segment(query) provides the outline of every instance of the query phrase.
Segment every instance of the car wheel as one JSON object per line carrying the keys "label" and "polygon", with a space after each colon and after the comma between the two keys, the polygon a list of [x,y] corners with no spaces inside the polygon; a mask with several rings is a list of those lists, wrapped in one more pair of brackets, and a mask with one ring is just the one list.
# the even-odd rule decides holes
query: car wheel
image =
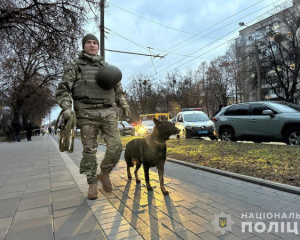
{"label": "car wheel", "polygon": [[227,129],[223,129],[220,134],[220,137],[221,141],[234,141],[235,139],[234,135],[232,131],[233,130]]}
{"label": "car wheel", "polygon": [[300,128],[293,128],[288,131],[287,132],[285,135],[285,143],[288,145],[300,145]]}
{"label": "car wheel", "polygon": [[208,137],[211,139],[209,140],[218,140],[217,137],[213,136]]}
{"label": "car wheel", "polygon": [[176,135],[176,138],[179,139],[180,137],[180,135]]}

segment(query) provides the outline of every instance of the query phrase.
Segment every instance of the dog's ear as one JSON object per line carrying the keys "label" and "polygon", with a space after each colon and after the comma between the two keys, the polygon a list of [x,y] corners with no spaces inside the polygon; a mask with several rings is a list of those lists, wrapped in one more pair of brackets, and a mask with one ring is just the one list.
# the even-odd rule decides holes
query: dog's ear
{"label": "dog's ear", "polygon": [[155,118],[153,118],[153,121],[156,126],[159,126],[163,123]]}

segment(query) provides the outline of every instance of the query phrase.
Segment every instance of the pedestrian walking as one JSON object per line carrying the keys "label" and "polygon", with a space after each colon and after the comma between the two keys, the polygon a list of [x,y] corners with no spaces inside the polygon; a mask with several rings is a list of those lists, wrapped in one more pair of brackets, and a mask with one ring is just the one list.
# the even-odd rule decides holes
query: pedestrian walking
{"label": "pedestrian walking", "polygon": [[13,141],[15,142],[16,141],[20,142],[21,141],[20,138],[20,134],[22,126],[21,125],[20,120],[16,120],[14,124],[14,135],[15,133]]}
{"label": "pedestrian walking", "polygon": [[52,129],[49,125],[48,130],[49,135],[52,135]]}
{"label": "pedestrian walking", "polygon": [[12,138],[14,131],[13,127],[11,123],[11,120],[8,120],[5,126],[5,130],[7,137],[7,141],[12,141]]}
{"label": "pedestrian walking", "polygon": [[25,128],[24,128],[26,131],[27,141],[31,141],[32,133],[32,131],[34,128],[31,122],[29,121],[31,120],[28,120],[26,126],[25,124]]}
{"label": "pedestrian walking", "polygon": [[[74,108],[78,124],[81,129],[81,139],[83,146],[83,154],[80,165],[80,173],[86,175],[89,186],[88,199],[96,199],[98,196],[97,183],[99,178],[102,183],[104,191],[112,192],[112,187],[109,176],[110,173],[119,161],[122,149],[116,114],[116,104],[122,108],[126,116],[130,115],[129,107],[126,101],[120,80],[121,80],[121,73],[119,70],[119,79],[113,77],[118,75],[117,68],[108,64],[98,55],[99,45],[98,39],[93,34],[88,34],[82,38],[82,46],[83,50],[77,59],[65,67],[63,77],[56,91],[56,99],[61,108],[64,110],[63,117],[65,121],[70,119],[72,107],[72,99],[74,102]],[[97,176],[97,161],[96,154],[98,147],[97,137],[100,129],[104,136],[104,140],[107,145],[106,153],[104,158],[101,163],[101,170],[99,176]],[[106,78],[101,78],[105,75],[107,68],[109,73]],[[112,69],[116,70],[115,74],[110,74]],[[109,82],[105,81],[109,78]]]}

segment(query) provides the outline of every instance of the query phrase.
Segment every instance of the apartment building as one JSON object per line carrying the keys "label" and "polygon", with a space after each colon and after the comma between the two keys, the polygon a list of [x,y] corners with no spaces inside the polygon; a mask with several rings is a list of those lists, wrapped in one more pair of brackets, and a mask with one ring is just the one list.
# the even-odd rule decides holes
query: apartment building
{"label": "apartment building", "polygon": [[[289,73],[281,68],[279,64],[276,68],[270,68],[270,55],[275,59],[280,59],[278,48],[278,41],[275,37],[286,36],[282,40],[281,44],[288,48],[288,41],[286,40],[291,34],[287,27],[286,22],[282,21],[283,16],[300,16],[300,0],[293,0],[292,6],[282,10],[252,25],[248,26],[245,25],[245,28],[239,32],[239,37],[236,42],[238,51],[237,52],[239,65],[238,66],[238,77],[242,83],[239,90],[241,101],[254,101],[259,100],[260,90],[261,92],[261,100],[268,100],[272,101],[277,100],[281,100],[278,96],[285,96],[284,88],[280,87],[278,75],[280,74],[281,78],[279,79],[289,79],[285,76]],[[300,100],[300,84],[298,84],[296,92],[293,101],[298,104]],[[289,62],[291,70],[295,64],[291,59]]]}

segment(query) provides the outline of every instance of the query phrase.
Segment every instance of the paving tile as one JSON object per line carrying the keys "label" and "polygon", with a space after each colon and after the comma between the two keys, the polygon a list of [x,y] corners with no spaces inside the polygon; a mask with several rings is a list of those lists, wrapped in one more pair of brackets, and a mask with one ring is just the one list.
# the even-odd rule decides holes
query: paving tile
{"label": "paving tile", "polygon": [[56,210],[53,211],[53,217],[55,218],[69,215],[74,214],[80,213],[81,214],[88,214],[86,213],[90,212],[90,208],[86,205],[80,205],[78,206],[67,208]]}
{"label": "paving tile", "polygon": [[4,184],[0,189],[0,194],[5,193],[9,193],[21,191],[24,191],[25,187],[25,185],[20,185],[17,183],[13,184],[9,184],[9,185]]}
{"label": "paving tile", "polygon": [[28,209],[41,207],[50,205],[52,204],[51,199],[51,195],[49,194],[47,195],[46,195],[34,197],[22,199],[21,200],[18,207],[18,211],[20,211]]}
{"label": "paving tile", "polygon": [[5,239],[8,240],[22,240],[26,239],[31,240],[42,240],[40,239],[47,240],[54,240],[54,237],[52,231],[52,224],[48,225],[40,226],[23,230],[19,231],[8,231],[8,232]]}
{"label": "paving tile", "polygon": [[188,230],[184,230],[186,231],[176,232],[177,236],[178,234],[182,239],[195,240],[201,240],[201,238],[200,237],[196,235],[192,232]]}
{"label": "paving tile", "polygon": [[47,167],[48,168],[33,169],[30,175],[32,176],[36,176],[45,174],[49,174],[49,168]]}
{"label": "paving tile", "polygon": [[203,227],[191,221],[187,222],[185,222],[183,223],[184,227],[185,227],[191,231],[195,234],[198,234],[206,231],[207,230]]}
{"label": "paving tile", "polygon": [[93,231],[85,233],[79,235],[71,236],[73,237],[62,239],[65,240],[106,240],[106,238],[102,231],[98,230],[94,230],[96,231]]}
{"label": "paving tile", "polygon": [[36,208],[22,211],[20,211],[16,212],[15,216],[13,220],[13,222],[17,222],[27,220],[43,217],[50,216],[52,215],[52,208],[51,206],[47,206],[45,207]]}
{"label": "paving tile", "polygon": [[77,185],[76,184],[72,184],[70,185],[66,185],[54,187],[51,188],[52,191],[66,190],[71,189],[75,189],[73,188],[77,189]]}
{"label": "paving tile", "polygon": [[215,226],[210,222],[202,224],[201,223],[201,227],[202,227],[206,229],[210,232],[217,236],[221,236],[225,234],[224,232],[224,234],[219,231],[215,231]]}
{"label": "paving tile", "polygon": [[36,218],[28,220],[21,221],[15,222],[14,221],[10,227],[9,231],[19,231],[27,229],[29,229],[41,226],[48,225],[52,225],[52,216],[45,216],[47,217]]}
{"label": "paving tile", "polygon": [[53,188],[57,187],[70,185],[74,185],[76,183],[72,180],[68,180],[70,181],[66,181],[52,182],[51,185],[52,189]]}
{"label": "paving tile", "polygon": [[199,215],[194,214],[190,214],[190,215],[185,216],[190,220],[198,224],[199,225],[203,224],[204,223],[208,222],[208,220],[199,216]]}
{"label": "paving tile", "polygon": [[108,223],[102,224],[101,223],[101,228],[103,229],[107,229],[116,227],[128,224],[128,221],[123,218],[122,218],[119,220],[113,221]]}
{"label": "paving tile", "polygon": [[24,192],[24,194],[36,192],[49,190],[51,189],[49,185],[44,185],[46,186],[42,186],[30,188],[26,188]]}
{"label": "paving tile", "polygon": [[0,221],[0,230],[7,230],[5,229],[9,228],[10,225],[13,218],[12,217],[9,217],[5,218],[1,218]]}
{"label": "paving tile", "polygon": [[220,237],[221,239],[226,240],[241,240],[241,238],[238,238],[238,237],[231,233],[224,235]]}
{"label": "paving tile", "polygon": [[125,231],[134,230],[134,229],[130,224],[126,224],[124,225],[112,228],[106,229],[103,230],[106,235],[114,235]]}
{"label": "paving tile", "polygon": [[227,205],[226,205],[216,202],[212,203],[209,204],[209,205],[220,210],[225,211],[229,209],[230,209],[232,208]]}
{"label": "paving tile", "polygon": [[66,166],[52,166],[54,167],[50,167],[50,173],[59,172],[65,171],[68,170]]}
{"label": "paving tile", "polygon": [[100,216],[96,216],[97,221],[101,224],[101,226],[107,223],[111,223],[116,221],[117,222],[125,219],[121,216],[107,218],[103,218]]}
{"label": "paving tile", "polygon": [[53,201],[53,210],[56,210],[66,208],[82,205],[86,205],[86,203],[83,197],[81,196],[77,196],[79,197],[74,197],[70,199],[66,199],[57,201]]}
{"label": "paving tile", "polygon": [[280,237],[278,236],[277,236],[271,233],[266,232],[260,233],[258,233],[254,231],[253,230],[252,234],[264,240],[276,240]]}
{"label": "paving tile", "polygon": [[2,218],[13,217],[14,215],[20,200],[20,198],[12,198],[10,199],[0,200],[0,218]]}
{"label": "paving tile", "polygon": [[208,231],[206,232],[204,232],[196,235],[199,236],[201,239],[206,240],[219,240],[219,238],[215,235]]}
{"label": "paving tile", "polygon": [[107,235],[107,239],[110,240],[124,239],[128,239],[135,236],[139,235],[135,229],[131,229],[131,230],[120,232],[116,234],[112,235]]}
{"label": "paving tile", "polygon": [[27,198],[31,198],[40,196],[49,195],[51,194],[51,191],[49,190],[44,190],[46,191],[41,191],[35,192],[25,193],[22,195],[22,199]]}
{"label": "paving tile", "polygon": [[6,235],[7,230],[6,229],[4,230],[0,230],[0,240],[4,240]]}
{"label": "paving tile", "polygon": [[66,175],[68,174],[61,176],[56,176],[51,178],[51,183],[59,182],[64,181],[73,180],[73,178],[70,174]]}
{"label": "paving tile", "polygon": [[20,191],[18,192],[2,193],[0,195],[0,200],[13,198],[17,198],[22,196],[23,192],[24,191]]}
{"label": "paving tile", "polygon": [[142,238],[147,239],[158,239],[159,237],[159,235],[148,226],[147,227],[139,228],[136,229],[136,230]]}
{"label": "paving tile", "polygon": [[58,191],[53,192],[52,195],[53,202],[61,200],[70,199],[74,198],[72,197],[77,197],[82,196],[82,195],[78,189],[76,188],[72,188],[74,189],[70,189]]}
{"label": "paving tile", "polygon": [[89,212],[87,213],[82,213],[72,214],[70,215],[57,218],[54,218],[55,239],[58,240],[78,235],[96,230],[100,230],[100,228],[98,224],[93,215]]}

